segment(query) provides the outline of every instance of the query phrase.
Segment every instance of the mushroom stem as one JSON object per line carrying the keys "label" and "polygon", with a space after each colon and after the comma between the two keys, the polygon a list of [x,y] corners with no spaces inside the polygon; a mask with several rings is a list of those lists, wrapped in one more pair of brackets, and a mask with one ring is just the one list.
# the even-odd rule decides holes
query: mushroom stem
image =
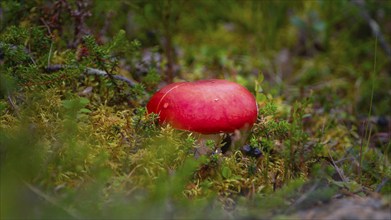
{"label": "mushroom stem", "polygon": [[[239,147],[244,145],[249,134],[248,128],[243,128],[245,129],[236,130],[232,133],[228,133],[206,134],[197,134],[197,146],[195,150],[195,158],[198,158],[203,155],[208,155],[212,153],[216,149],[224,154],[232,149],[238,149]],[[214,141],[214,149],[206,143],[209,141]]]}
{"label": "mushroom stem", "polygon": [[214,147],[219,146],[222,139],[222,134],[221,136],[218,132],[217,134],[197,134],[197,147],[196,147],[194,155],[196,159],[203,155],[209,155],[214,152],[213,151],[214,149],[207,145],[207,141],[213,141],[214,143]]}
{"label": "mushroom stem", "polygon": [[218,134],[199,134],[198,136],[198,140],[200,144],[204,143],[205,145],[207,141],[214,141],[215,143],[216,144],[221,142],[223,137],[221,133],[216,133]]}

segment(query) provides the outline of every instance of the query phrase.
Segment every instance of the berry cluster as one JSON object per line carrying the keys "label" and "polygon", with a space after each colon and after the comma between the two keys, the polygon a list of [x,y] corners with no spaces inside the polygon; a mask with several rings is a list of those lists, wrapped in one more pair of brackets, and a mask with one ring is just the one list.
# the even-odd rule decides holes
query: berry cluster
{"label": "berry cluster", "polygon": [[244,145],[241,149],[241,150],[245,155],[250,156],[257,158],[258,158],[263,155],[262,154],[262,153],[260,149],[256,147],[250,146],[252,145],[246,144],[248,145]]}

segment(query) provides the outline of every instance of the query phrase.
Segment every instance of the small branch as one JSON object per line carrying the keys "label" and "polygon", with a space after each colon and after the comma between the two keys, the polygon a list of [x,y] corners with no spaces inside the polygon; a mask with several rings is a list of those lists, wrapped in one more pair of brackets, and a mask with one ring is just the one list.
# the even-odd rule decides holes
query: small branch
{"label": "small branch", "polygon": [[318,182],[315,182],[309,190],[301,195],[290,207],[286,209],[284,213],[288,213],[296,209],[299,209],[299,207],[311,194],[318,186]]}
{"label": "small branch", "polygon": [[[105,71],[93,68],[91,68],[87,67],[85,71],[86,74],[92,75],[105,76],[109,76],[109,74]],[[137,85],[137,82],[134,81],[125,77],[120,75],[116,75],[110,74],[111,77],[118,80],[122,81],[126,83],[131,87],[133,87]]]}
{"label": "small branch", "polygon": [[375,191],[375,192],[379,193],[381,190],[387,183],[390,179],[388,178],[384,178],[382,181],[377,187]]}
{"label": "small branch", "polygon": [[380,27],[376,21],[371,17],[368,11],[365,7],[365,0],[352,0],[351,2],[359,8],[361,12],[361,15],[365,20],[368,24],[371,29],[374,36],[378,38],[380,45],[388,57],[389,56],[391,59],[391,49],[389,45],[387,43],[380,29]]}
{"label": "small branch", "polygon": [[[87,67],[86,66],[85,73],[86,74],[91,75],[95,75],[108,77],[112,79],[114,79],[125,82],[127,84],[131,87],[135,87],[138,83],[124,76],[111,74],[106,71],[105,71],[98,69]],[[48,73],[56,72],[64,69],[71,68],[77,68],[77,66],[71,65],[67,65],[56,64],[52,65],[48,65],[44,70]],[[37,65],[32,56],[28,51],[25,51],[26,53],[34,64]],[[2,48],[3,44],[4,43],[0,42],[0,49]],[[51,61],[48,59],[48,63]],[[52,46],[51,44],[51,48],[52,50]],[[50,55],[49,54],[49,57],[50,59]]]}
{"label": "small branch", "polygon": [[99,32],[99,36],[101,41],[104,42],[106,41],[102,41],[102,37],[103,39],[105,35],[106,37],[106,34],[109,28],[113,17],[114,17],[114,13],[113,12],[109,12],[106,14],[106,18],[104,22],[103,26]]}
{"label": "small branch", "polygon": [[52,36],[52,33],[50,27],[46,21],[42,18],[40,18],[41,21],[47,29],[50,36]]}
{"label": "small branch", "polygon": [[19,116],[19,110],[15,103],[14,102],[11,95],[8,95],[7,98],[10,105],[16,114],[17,115]]}
{"label": "small branch", "polygon": [[39,189],[26,182],[23,183],[29,188],[27,189],[29,189],[37,195],[39,196],[51,204],[62,209],[63,210],[70,216],[76,219],[82,219],[79,214],[77,214],[75,210],[61,206],[56,200],[43,192]]}
{"label": "small branch", "polygon": [[[90,75],[96,75],[101,76],[110,77],[117,80],[122,81],[126,83],[131,87],[135,87],[138,83],[133,80],[130,79],[120,75],[109,74],[105,71],[98,69],[87,67],[84,72],[85,74]],[[68,68],[75,68],[74,66],[70,66],[57,64],[55,65],[51,65],[45,68],[45,71],[49,73],[55,72]]]}
{"label": "small branch", "polygon": [[331,161],[331,162],[335,169],[338,174],[343,182],[347,182],[347,179],[346,178],[341,171],[341,170],[336,164],[329,151],[328,150],[329,157]]}

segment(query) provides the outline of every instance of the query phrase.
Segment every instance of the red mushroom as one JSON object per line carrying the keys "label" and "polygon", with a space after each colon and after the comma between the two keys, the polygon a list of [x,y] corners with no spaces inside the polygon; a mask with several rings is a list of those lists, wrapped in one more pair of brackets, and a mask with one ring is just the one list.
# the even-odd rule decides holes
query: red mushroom
{"label": "red mushroom", "polygon": [[159,123],[168,123],[175,128],[203,134],[230,133],[240,129],[250,129],[257,119],[257,105],[254,96],[244,87],[236,83],[224,80],[212,79],[214,80],[204,80],[193,82],[186,82],[174,83],[166,86],[153,95],[147,106],[148,113],[155,113],[159,115]]}
{"label": "red mushroom", "polygon": [[[166,86],[153,95],[147,106],[148,113],[155,113],[159,115],[159,120],[160,124],[168,123],[175,128],[188,131],[200,133],[199,140],[199,145],[195,151],[195,157],[211,153],[212,149],[206,146],[206,140],[212,140],[220,146],[221,139],[220,132],[225,134],[236,132],[234,136],[236,140],[244,140],[240,138],[241,131],[249,130],[255,122],[257,118],[257,106],[255,98],[246,88],[238,84],[224,80],[212,79],[214,80],[204,80],[193,82],[186,82],[174,83]],[[231,135],[227,135],[224,139],[226,143],[221,147],[216,150],[223,153],[227,151],[232,143]]]}

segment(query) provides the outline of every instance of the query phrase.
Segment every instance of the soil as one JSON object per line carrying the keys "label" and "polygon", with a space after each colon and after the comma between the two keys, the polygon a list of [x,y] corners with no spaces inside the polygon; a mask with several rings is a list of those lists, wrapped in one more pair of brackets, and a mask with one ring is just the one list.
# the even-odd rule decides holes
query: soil
{"label": "soil", "polygon": [[341,219],[360,219],[364,220],[370,219],[374,219],[391,220],[391,204],[384,199],[378,198],[364,197],[360,197],[350,197],[332,200],[328,203],[306,210],[297,212],[294,216],[303,219],[331,219],[336,220]]}

